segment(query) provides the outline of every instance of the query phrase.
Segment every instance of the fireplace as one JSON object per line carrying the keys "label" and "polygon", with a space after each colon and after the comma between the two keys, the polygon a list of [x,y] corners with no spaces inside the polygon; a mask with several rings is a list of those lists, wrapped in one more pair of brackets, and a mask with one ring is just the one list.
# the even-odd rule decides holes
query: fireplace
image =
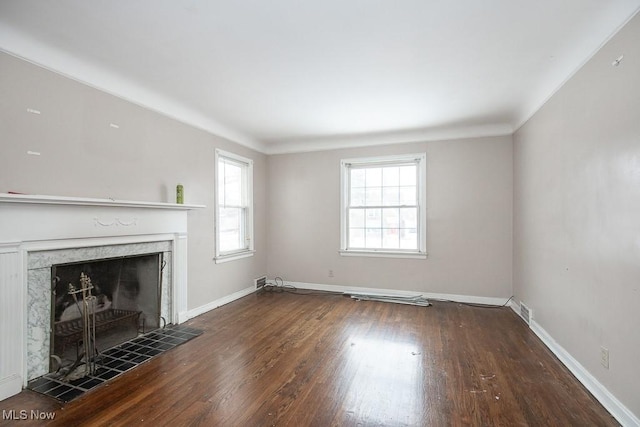
{"label": "fireplace", "polygon": [[[109,245],[106,241],[97,246],[64,248],[29,252],[27,259],[27,362],[27,380],[31,380],[57,369],[60,363],[67,364],[77,358],[82,333],[74,325],[73,320],[82,316],[81,302],[76,303],[69,293],[69,284],[79,290],[81,273],[87,275],[94,286],[91,294],[96,297],[95,307],[96,317],[100,316],[101,323],[111,320],[113,328],[108,328],[109,324],[101,324],[97,336],[98,352],[131,338],[144,329],[148,331],[165,324],[177,323],[172,311],[171,282],[172,247],[169,241]],[[123,319],[105,318],[115,312],[105,312],[112,308],[117,310],[117,315]]]}
{"label": "fireplace", "polygon": [[133,255],[115,258],[53,265],[51,269],[52,280],[50,353],[56,363],[50,363],[50,371],[58,370],[59,366],[76,362],[80,358],[85,332],[85,320],[89,317],[92,321],[95,349],[98,353],[116,346],[137,335],[166,325],[167,319],[161,316],[162,292],[162,270],[166,265],[161,252],[147,255]]}
{"label": "fireplace", "polygon": [[[168,323],[179,324],[189,319],[187,308],[187,212],[204,206],[63,197],[0,194],[0,400],[18,393],[31,380],[46,374],[53,368],[52,354],[71,352],[67,357],[73,358],[78,344],[73,336],[65,341],[55,330],[57,320],[72,319],[72,310],[65,312],[71,305],[63,296],[65,287],[79,279],[79,271],[88,274],[91,281],[100,287],[101,308],[119,306],[118,310],[135,313],[136,321],[128,320],[114,329],[131,328],[130,334],[137,334],[140,327],[149,330]],[[115,273],[109,272],[102,276],[101,271],[121,268],[123,277],[131,283],[113,282]],[[105,341],[113,333],[102,331]],[[107,341],[100,346],[110,346]]]}

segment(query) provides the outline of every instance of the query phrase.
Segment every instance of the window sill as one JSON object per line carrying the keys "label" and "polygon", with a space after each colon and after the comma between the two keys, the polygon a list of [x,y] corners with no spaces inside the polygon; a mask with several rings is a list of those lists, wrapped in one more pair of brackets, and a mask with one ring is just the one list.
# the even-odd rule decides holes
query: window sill
{"label": "window sill", "polygon": [[427,259],[427,253],[407,252],[376,251],[350,250],[340,250],[339,252],[341,256],[366,257],[393,258],[416,259]]}
{"label": "window sill", "polygon": [[236,260],[253,256],[255,252],[256,251],[244,251],[246,252],[241,252],[230,254],[220,255],[214,258],[215,263],[218,264]]}

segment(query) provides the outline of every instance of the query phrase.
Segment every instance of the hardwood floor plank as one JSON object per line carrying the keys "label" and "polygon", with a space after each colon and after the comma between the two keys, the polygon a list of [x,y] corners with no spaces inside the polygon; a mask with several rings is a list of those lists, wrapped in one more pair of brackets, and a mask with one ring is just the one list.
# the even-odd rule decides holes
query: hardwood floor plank
{"label": "hardwood floor plank", "polygon": [[[59,426],[84,425],[261,426],[348,426],[353,425],[424,426],[493,425],[526,426],[550,425],[575,426],[593,425],[610,426],[618,424],[509,308],[478,308],[452,303],[436,303],[430,308],[366,301],[357,301],[340,296],[257,293],[188,321],[187,325],[204,330],[204,334],[153,359],[65,405],[28,390],[0,403],[0,410],[56,411],[56,418],[47,425]],[[43,425],[41,421],[25,420],[20,425]],[[0,420],[0,425],[10,425],[9,420]]]}

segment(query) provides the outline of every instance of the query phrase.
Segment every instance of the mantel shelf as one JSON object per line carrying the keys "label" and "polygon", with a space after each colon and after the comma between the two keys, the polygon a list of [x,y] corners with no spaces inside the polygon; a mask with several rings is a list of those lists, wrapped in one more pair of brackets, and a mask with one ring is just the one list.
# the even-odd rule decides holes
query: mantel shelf
{"label": "mantel shelf", "polygon": [[205,205],[167,203],[155,202],[106,199],[55,196],[0,193],[0,203],[13,203],[34,204],[57,205],[97,206],[113,207],[147,208],[156,209],[191,210],[196,209],[205,208]]}

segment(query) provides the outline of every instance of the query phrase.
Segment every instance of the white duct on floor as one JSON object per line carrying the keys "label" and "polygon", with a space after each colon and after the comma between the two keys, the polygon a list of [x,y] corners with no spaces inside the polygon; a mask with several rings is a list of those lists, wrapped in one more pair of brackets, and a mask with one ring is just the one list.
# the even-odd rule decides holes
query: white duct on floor
{"label": "white duct on floor", "polygon": [[350,297],[357,300],[368,301],[372,301],[387,302],[410,305],[421,306],[426,307],[431,305],[428,300],[421,295],[405,296],[394,295],[372,294],[360,294],[350,293],[346,292],[345,294],[350,295]]}

